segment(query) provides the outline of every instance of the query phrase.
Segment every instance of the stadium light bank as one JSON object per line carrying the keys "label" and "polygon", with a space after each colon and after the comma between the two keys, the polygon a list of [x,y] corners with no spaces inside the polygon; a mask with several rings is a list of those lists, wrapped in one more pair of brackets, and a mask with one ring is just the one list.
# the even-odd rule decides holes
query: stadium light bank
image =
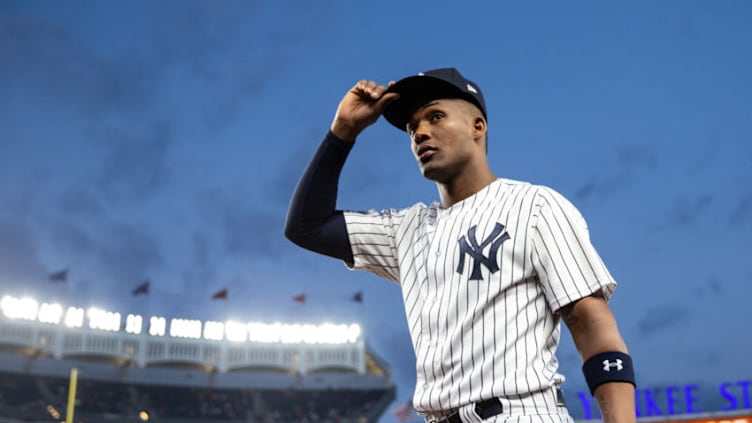
{"label": "stadium light bank", "polygon": [[66,309],[58,303],[41,303],[30,297],[19,298],[7,295],[0,300],[0,313],[8,319],[36,321],[52,325],[63,325],[70,328],[82,328],[86,324],[90,329],[114,332],[124,331],[129,334],[138,335],[145,334],[156,337],[170,336],[176,338],[202,339],[218,341],[295,344],[346,344],[358,342],[363,333],[359,324],[292,324],[227,321],[207,321],[153,316],[149,318],[148,330],[144,331],[144,318],[136,314],[127,314],[124,321],[120,313],[94,307],[87,309],[71,306]]}

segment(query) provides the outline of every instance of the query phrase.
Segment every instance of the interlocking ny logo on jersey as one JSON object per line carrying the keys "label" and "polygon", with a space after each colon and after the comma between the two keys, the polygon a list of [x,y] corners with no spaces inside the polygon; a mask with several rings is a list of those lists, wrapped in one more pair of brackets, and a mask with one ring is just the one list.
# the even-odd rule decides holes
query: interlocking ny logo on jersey
{"label": "interlocking ny logo on jersey", "polygon": [[[481,265],[485,266],[492,274],[498,271],[499,267],[496,257],[499,248],[503,242],[510,238],[510,236],[503,225],[497,222],[491,234],[479,243],[476,237],[476,226],[471,227],[466,235],[462,237],[458,240],[460,253],[459,263],[456,271],[461,274],[464,272],[465,262],[465,256],[468,255],[473,259],[472,271],[469,280],[482,280],[481,269]],[[483,256],[483,250],[491,243],[488,256]]]}

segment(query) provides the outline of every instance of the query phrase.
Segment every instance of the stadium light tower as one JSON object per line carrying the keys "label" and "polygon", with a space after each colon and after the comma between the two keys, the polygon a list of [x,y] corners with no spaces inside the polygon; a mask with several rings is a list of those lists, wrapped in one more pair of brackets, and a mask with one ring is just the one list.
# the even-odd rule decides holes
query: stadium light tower
{"label": "stadium light tower", "polygon": [[66,312],[65,320],[64,322],[66,327],[73,328],[79,328],[83,326],[84,316],[84,311],[82,308],[74,307],[69,307]]}
{"label": "stadium light tower", "polygon": [[58,324],[61,322],[63,314],[63,309],[61,305],[56,303],[44,303],[40,306],[37,319],[43,323]]}
{"label": "stadium light tower", "polygon": [[225,326],[223,322],[213,321],[208,321],[204,323],[203,338],[209,340],[216,340],[218,341],[224,339],[224,334]]}
{"label": "stadium light tower", "polygon": [[149,335],[154,336],[164,336],[166,333],[166,319],[163,317],[152,316],[150,319],[149,331]]}
{"label": "stadium light tower", "polygon": [[89,327],[92,329],[96,329],[108,331],[120,331],[121,317],[120,313],[107,311],[97,308],[90,308],[87,312],[87,316],[89,320]]}
{"label": "stadium light tower", "polygon": [[248,325],[246,324],[235,321],[228,321],[225,326],[225,330],[226,334],[228,340],[235,342],[244,342],[248,340]]}
{"label": "stadium light tower", "polygon": [[36,300],[27,297],[23,298],[17,298],[9,296],[4,296],[0,302],[0,308],[5,316],[12,319],[35,320],[37,317],[38,307],[38,303]]}
{"label": "stadium light tower", "polygon": [[175,337],[197,339],[201,337],[201,321],[199,320],[173,318],[170,322],[170,336]]}
{"label": "stadium light tower", "polygon": [[142,324],[143,320],[142,316],[138,315],[128,314],[126,318],[126,322],[125,329],[126,332],[132,334],[141,334],[142,330]]}

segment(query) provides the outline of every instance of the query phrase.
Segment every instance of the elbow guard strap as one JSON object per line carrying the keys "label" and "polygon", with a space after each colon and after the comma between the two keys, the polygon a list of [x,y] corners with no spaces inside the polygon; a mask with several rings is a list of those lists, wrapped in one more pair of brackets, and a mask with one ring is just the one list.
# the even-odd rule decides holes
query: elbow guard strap
{"label": "elbow guard strap", "polygon": [[586,360],[582,367],[582,370],[590,390],[591,395],[599,385],[610,382],[626,382],[636,386],[633,366],[631,357],[625,353],[617,351],[610,351],[597,354]]}

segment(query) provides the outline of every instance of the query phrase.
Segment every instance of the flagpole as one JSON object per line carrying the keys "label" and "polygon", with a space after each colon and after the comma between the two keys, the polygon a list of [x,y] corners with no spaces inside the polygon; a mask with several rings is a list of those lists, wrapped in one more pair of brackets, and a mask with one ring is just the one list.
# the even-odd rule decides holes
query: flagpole
{"label": "flagpole", "polygon": [[67,408],[66,415],[66,423],[73,423],[74,410],[75,404],[76,391],[77,383],[77,378],[78,372],[76,367],[73,367],[70,373],[69,388]]}

